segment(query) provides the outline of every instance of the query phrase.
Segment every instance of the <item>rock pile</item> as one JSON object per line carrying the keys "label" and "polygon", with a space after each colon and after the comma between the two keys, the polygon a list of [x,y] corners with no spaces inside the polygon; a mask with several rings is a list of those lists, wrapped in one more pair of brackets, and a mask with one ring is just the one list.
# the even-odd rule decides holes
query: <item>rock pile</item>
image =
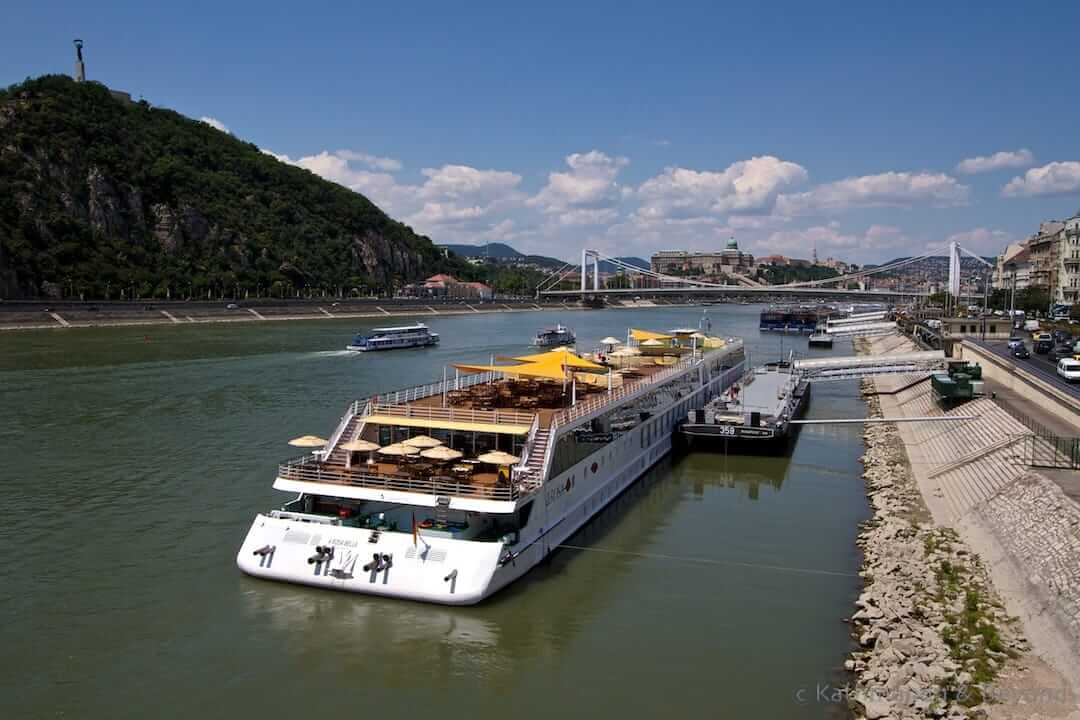
{"label": "rock pile", "polygon": [[[861,573],[866,583],[850,622],[859,647],[844,664],[856,677],[848,702],[857,717],[873,720],[879,718],[955,718],[986,717],[983,694],[1002,664],[1023,645],[1000,604],[992,597],[985,568],[950,529],[932,527],[907,461],[906,451],[894,425],[868,425],[865,433],[864,478],[874,517],[861,530],[858,543],[865,556]],[[876,399],[869,397],[870,416],[881,416]]]}

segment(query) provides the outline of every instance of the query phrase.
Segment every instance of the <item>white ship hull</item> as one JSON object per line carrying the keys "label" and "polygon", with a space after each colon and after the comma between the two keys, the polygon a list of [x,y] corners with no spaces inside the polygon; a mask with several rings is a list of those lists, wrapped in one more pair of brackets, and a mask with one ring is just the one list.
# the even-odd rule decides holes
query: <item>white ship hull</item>
{"label": "white ship hull", "polygon": [[[257,515],[237,556],[237,564],[247,575],[325,588],[443,604],[464,605],[477,603],[524,575],[571,536],[671,451],[674,433],[687,408],[699,408],[743,374],[741,359],[736,366],[705,384],[697,384],[691,393],[650,409],[650,418],[544,483],[532,497],[519,500],[518,505],[535,502],[528,524],[521,528],[515,543],[430,537],[421,529],[415,541],[412,532],[377,532],[375,544],[369,541],[374,531],[288,517]],[[363,569],[376,555],[389,557],[389,567]],[[333,555],[317,563],[317,547],[333,547]],[[424,500],[434,506],[434,495]]]}

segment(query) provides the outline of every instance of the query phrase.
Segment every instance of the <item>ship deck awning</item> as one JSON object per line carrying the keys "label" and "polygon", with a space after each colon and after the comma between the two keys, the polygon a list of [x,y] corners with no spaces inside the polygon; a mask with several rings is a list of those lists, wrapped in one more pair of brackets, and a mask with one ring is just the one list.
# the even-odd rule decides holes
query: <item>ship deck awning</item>
{"label": "ship deck awning", "polygon": [[636,341],[640,342],[648,340],[667,341],[674,339],[674,336],[662,333],[638,329],[631,329],[630,332],[631,338]]}
{"label": "ship deck awning", "polygon": [[468,432],[521,435],[527,435],[530,429],[529,425],[523,424],[476,422],[438,418],[415,417],[402,416],[391,414],[372,414],[362,418],[363,422],[371,424],[451,430]]}

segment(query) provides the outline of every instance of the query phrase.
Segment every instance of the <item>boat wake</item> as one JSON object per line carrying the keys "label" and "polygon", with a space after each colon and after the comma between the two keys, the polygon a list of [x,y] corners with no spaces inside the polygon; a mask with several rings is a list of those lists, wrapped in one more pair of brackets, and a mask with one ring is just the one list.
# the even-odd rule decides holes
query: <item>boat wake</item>
{"label": "boat wake", "polygon": [[361,354],[352,351],[341,349],[343,350],[316,351],[302,354],[302,358],[307,359],[313,359],[337,357],[342,357],[355,356]]}

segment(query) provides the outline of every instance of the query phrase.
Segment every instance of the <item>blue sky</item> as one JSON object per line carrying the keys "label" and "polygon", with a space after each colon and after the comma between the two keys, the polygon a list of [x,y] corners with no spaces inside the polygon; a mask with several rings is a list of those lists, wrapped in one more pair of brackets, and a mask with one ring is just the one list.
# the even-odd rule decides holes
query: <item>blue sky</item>
{"label": "blue sky", "polygon": [[440,242],[505,241],[522,250],[572,258],[585,246],[620,255],[646,255],[661,248],[717,248],[732,235],[757,254],[828,255],[864,262],[918,252],[955,238],[974,251],[990,254],[1036,230],[1040,220],[1070,216],[1080,210],[1080,3],[740,3],[369,3],[346,8],[317,3],[38,3],[21,3],[5,10],[6,40],[0,47],[0,84],[73,68],[72,37],[84,39],[88,76],[196,118],[208,118],[269,152],[364,193],[393,215]]}

